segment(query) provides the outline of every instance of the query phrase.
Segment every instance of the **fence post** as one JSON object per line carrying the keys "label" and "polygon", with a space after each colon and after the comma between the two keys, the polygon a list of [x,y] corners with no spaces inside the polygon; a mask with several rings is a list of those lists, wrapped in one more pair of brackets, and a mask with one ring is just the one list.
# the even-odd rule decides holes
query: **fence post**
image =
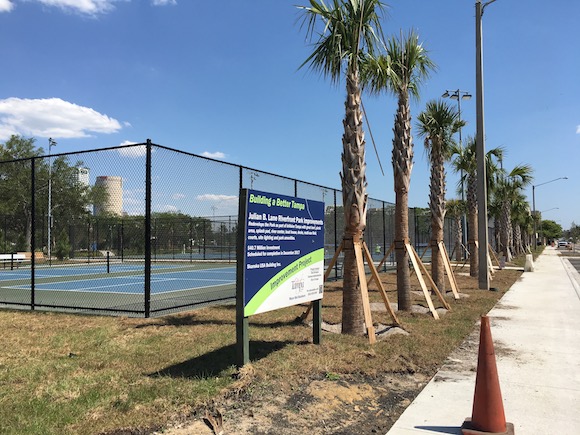
{"label": "fence post", "polygon": [[120,233],[120,238],[119,242],[120,250],[119,248],[121,260],[122,263],[124,260],[124,219],[121,220]]}
{"label": "fence post", "polygon": [[144,315],[146,318],[150,317],[151,282],[151,178],[151,140],[147,138],[146,151],[145,198],[145,246],[144,295],[145,299],[144,304]]}
{"label": "fence post", "polygon": [[[386,224],[386,212],[385,201],[382,201],[382,210],[383,230],[383,251],[381,252],[381,256],[383,256],[387,251],[388,250],[387,245]],[[383,265],[383,271],[387,272],[386,271],[386,262],[384,262]]]}
{"label": "fence post", "polygon": [[35,244],[36,218],[35,214],[36,210],[35,195],[36,186],[35,173],[35,158],[31,158],[31,163],[31,230],[31,238],[30,242],[31,256],[31,310],[35,310],[35,255],[34,255],[36,247]]}

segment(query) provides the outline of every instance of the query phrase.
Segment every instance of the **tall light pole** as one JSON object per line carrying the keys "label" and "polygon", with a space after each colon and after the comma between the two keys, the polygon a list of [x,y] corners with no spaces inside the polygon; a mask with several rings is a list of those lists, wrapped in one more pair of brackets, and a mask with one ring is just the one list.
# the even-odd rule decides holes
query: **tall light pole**
{"label": "tall light pole", "polygon": [[48,164],[49,168],[48,189],[48,208],[47,215],[48,213],[47,224],[47,235],[48,233],[47,242],[47,253],[49,261],[49,264],[51,264],[51,238],[52,216],[52,173],[51,152],[51,148],[57,144],[52,138],[47,139],[49,143],[48,152]]}
{"label": "tall light pole", "polygon": [[485,159],[484,110],[483,63],[482,40],[482,17],[485,7],[494,2],[496,0],[491,0],[482,5],[481,0],[477,0],[475,5],[476,9],[476,102],[477,121],[476,148],[477,172],[477,191],[478,213],[478,238],[479,242],[478,253],[479,260],[478,275],[479,289],[489,290],[488,253],[488,235],[486,174]]}
{"label": "tall light pole", "polygon": [[533,218],[534,226],[534,250],[537,246],[537,231],[536,216],[535,195],[535,188],[540,186],[560,180],[566,180],[569,178],[565,176],[564,177],[560,177],[541,183],[532,186],[533,215],[534,219]]}
{"label": "tall light pole", "polygon": [[[461,100],[464,99],[468,100],[472,98],[472,96],[469,92],[458,89],[453,91],[446,90],[442,97],[457,100],[458,108],[458,114],[459,120],[461,123]],[[465,247],[467,245],[466,234],[466,218],[464,213],[462,216],[462,242]],[[460,174],[461,180],[461,198],[462,202],[465,202],[464,181],[464,174],[462,169]],[[458,133],[459,135],[459,147],[461,151],[463,149],[462,144],[462,130],[460,126]]]}

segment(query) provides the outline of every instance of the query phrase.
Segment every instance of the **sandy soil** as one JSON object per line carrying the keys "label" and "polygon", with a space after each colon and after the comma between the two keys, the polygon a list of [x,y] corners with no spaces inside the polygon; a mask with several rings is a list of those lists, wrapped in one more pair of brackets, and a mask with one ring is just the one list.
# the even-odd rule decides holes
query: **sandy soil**
{"label": "sandy soil", "polygon": [[[429,379],[423,374],[395,374],[373,379],[342,378],[338,380],[318,379],[296,387],[291,395],[273,393],[256,398],[233,397],[208,410],[209,415],[193,416],[194,420],[157,433],[171,435],[249,434],[256,435],[279,434],[364,434],[385,433],[426,384]],[[210,421],[215,419],[221,413],[223,425],[212,430]]]}

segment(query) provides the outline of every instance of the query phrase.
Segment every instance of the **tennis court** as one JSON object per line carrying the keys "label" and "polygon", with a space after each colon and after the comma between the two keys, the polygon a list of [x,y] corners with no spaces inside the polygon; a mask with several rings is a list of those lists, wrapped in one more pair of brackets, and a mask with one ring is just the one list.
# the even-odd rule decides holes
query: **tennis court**
{"label": "tennis court", "polygon": [[[66,308],[83,311],[107,311],[133,313],[143,313],[145,300],[145,266],[143,262],[135,261],[122,262],[83,264],[62,264],[35,268],[34,292],[32,292],[30,267],[22,267],[12,270],[0,268],[0,304],[30,305],[33,297],[35,306],[42,308]],[[151,264],[150,296],[151,312],[166,311],[171,307],[199,306],[233,301],[235,297],[236,268],[234,263],[218,263],[163,262]]]}

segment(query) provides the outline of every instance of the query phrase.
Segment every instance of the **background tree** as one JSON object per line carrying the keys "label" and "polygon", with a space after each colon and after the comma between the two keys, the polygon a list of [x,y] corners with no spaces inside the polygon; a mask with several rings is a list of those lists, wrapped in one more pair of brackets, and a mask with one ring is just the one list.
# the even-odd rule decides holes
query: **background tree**
{"label": "background tree", "polygon": [[[31,197],[32,157],[35,161],[35,197],[36,221],[42,224],[37,226],[41,232],[48,223],[48,197],[49,173],[51,182],[51,211],[53,226],[52,235],[59,234],[62,229],[67,227],[71,221],[77,218],[87,218],[90,214],[88,207],[91,201],[106,200],[106,194],[92,195],[93,188],[85,185],[79,181],[79,168],[84,166],[83,161],[70,164],[67,156],[42,157],[44,153],[43,148],[35,148],[35,139],[13,135],[8,141],[0,145],[0,215],[11,217],[6,222],[14,244],[14,249],[31,251],[31,224],[32,220]],[[49,162],[53,167],[49,172]]]}
{"label": "background tree", "polygon": [[397,267],[397,277],[398,309],[407,311],[411,309],[409,260],[405,245],[409,239],[408,197],[413,160],[413,141],[411,127],[410,96],[418,98],[420,84],[428,78],[431,71],[435,69],[435,65],[429,57],[427,52],[419,42],[418,36],[412,32],[399,38],[393,37],[389,39],[386,45],[386,54],[375,58],[368,58],[363,69],[363,82],[370,91],[377,94],[386,91],[396,96],[398,100],[395,118],[392,158],[394,177],[395,203],[395,252]]}
{"label": "background tree", "polygon": [[8,221],[10,232],[10,236],[11,250],[30,250],[31,242],[31,224],[32,220],[31,199],[31,162],[28,158],[42,155],[42,149],[34,148],[35,139],[12,135],[8,141],[0,145],[0,214],[9,217]]}
{"label": "background tree", "polygon": [[431,272],[434,283],[441,292],[445,292],[445,273],[444,266],[439,249],[439,243],[444,241],[445,198],[446,186],[445,164],[451,157],[452,146],[455,142],[453,136],[465,123],[460,120],[457,110],[446,102],[441,100],[431,100],[426,105],[425,110],[418,115],[417,120],[418,135],[424,138],[424,144],[430,163],[430,185],[429,204],[431,215]]}
{"label": "background tree", "polygon": [[[467,222],[467,236],[470,265],[470,276],[474,277],[478,276],[479,259],[477,245],[478,239],[477,225],[478,217],[477,188],[478,179],[477,174],[476,145],[475,138],[469,136],[465,147],[453,146],[451,152],[454,156],[453,161],[453,167],[456,173],[463,173],[463,180],[459,180],[457,187],[459,193],[462,185],[466,185],[466,204],[468,217]],[[490,198],[496,185],[496,180],[499,169],[496,161],[502,158],[503,154],[503,148],[499,147],[488,150],[485,158],[486,170],[486,174],[487,193]],[[488,210],[493,209],[493,205],[488,198],[489,205]]]}
{"label": "background tree", "polygon": [[513,254],[512,249],[513,239],[512,214],[512,202],[516,201],[523,188],[529,185],[532,180],[532,168],[528,165],[517,165],[508,173],[503,171],[498,179],[498,183],[494,193],[501,206],[499,219],[500,229],[500,250],[503,254],[506,261],[511,261]]}
{"label": "background tree", "polygon": [[556,240],[562,237],[563,231],[561,225],[556,222],[552,220],[542,220],[540,227],[541,236],[548,240]]}
{"label": "background tree", "polygon": [[520,255],[525,253],[528,245],[525,239],[526,238],[528,226],[527,227],[528,218],[531,216],[528,202],[526,197],[522,192],[518,192],[511,202],[511,218],[513,238],[512,247],[514,255]]}
{"label": "background tree", "polygon": [[68,258],[71,250],[70,242],[69,238],[68,233],[65,228],[62,228],[56,240],[55,248],[54,252],[57,259],[62,260]]}
{"label": "background tree", "polygon": [[579,226],[574,222],[572,222],[571,225],[570,229],[567,231],[566,235],[573,243],[577,243],[580,238],[580,226]]}
{"label": "background tree", "polygon": [[[51,193],[51,212],[53,229],[51,233],[53,237],[52,243],[54,247],[56,242],[55,236],[68,229],[69,224],[76,219],[86,219],[91,213],[88,202],[96,196],[90,194],[92,188],[79,181],[79,168],[84,167],[83,161],[78,161],[74,164],[70,164],[68,156],[59,156],[52,159],[42,159],[42,164],[37,181],[42,187],[49,184],[48,163],[52,165],[50,176],[52,188]],[[48,207],[48,192],[43,190],[37,193],[37,205],[43,213]]]}
{"label": "background tree", "polygon": [[363,335],[365,330],[359,279],[353,248],[353,241],[362,240],[366,224],[367,202],[367,189],[364,133],[362,124],[361,91],[359,79],[360,64],[364,56],[373,56],[382,34],[379,14],[386,6],[378,0],[352,0],[344,1],[334,0],[328,4],[321,1],[310,0],[310,7],[300,7],[304,14],[304,23],[307,27],[307,36],[311,41],[315,34],[318,38],[314,45],[314,50],[301,67],[308,64],[313,69],[337,83],[344,77],[346,82],[345,116],[343,121],[344,131],[342,142],[342,164],[341,179],[345,226],[343,239],[344,261],[342,332],[348,334]]}

